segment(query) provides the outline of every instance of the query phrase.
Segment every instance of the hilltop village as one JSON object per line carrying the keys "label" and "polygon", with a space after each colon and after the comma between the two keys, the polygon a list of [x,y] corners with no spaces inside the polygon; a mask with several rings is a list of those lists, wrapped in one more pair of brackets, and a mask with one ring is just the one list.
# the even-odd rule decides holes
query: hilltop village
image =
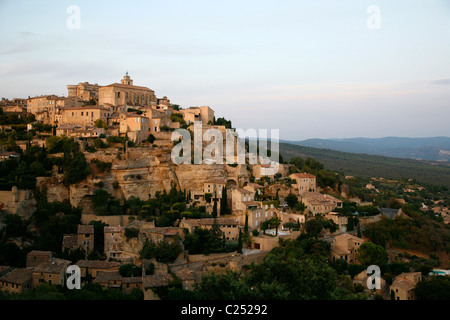
{"label": "hilltop village", "polygon": [[[447,275],[448,250],[439,246],[448,241],[448,209],[444,208],[445,221],[436,222],[443,231],[443,238],[436,239],[435,251],[444,254],[425,257],[385,250],[389,237],[374,241],[379,223],[419,219],[403,199],[396,199],[396,204],[385,208],[353,195],[328,171],[324,177],[322,165],[313,159],[293,159],[288,163],[281,159],[277,173],[270,172],[265,164],[172,164],[171,151],[178,142],[171,139],[173,130],[182,128],[193,132],[193,123],[200,121],[204,130],[213,128],[223,132],[232,128],[231,121],[216,117],[214,110],[208,106],[181,108],[166,97],[158,98],[152,89],[135,85],[128,72],[120,82],[103,86],[86,82],[67,86],[67,97],[51,95],[1,101],[0,204],[1,249],[4,253],[0,260],[0,290],[4,295],[51,294],[56,298],[70,294],[65,291],[68,265],[78,265],[81,271],[83,289],[99,285],[107,292],[151,300],[192,297],[188,292],[209,296],[202,284],[218,277],[226,277],[231,282],[244,277],[259,294],[259,298],[284,299],[298,288],[298,298],[411,300],[416,298],[416,287],[433,273]],[[260,287],[260,281],[268,276],[262,269],[277,266],[270,258],[289,259],[297,254],[307,256],[308,260],[301,260],[299,268],[321,272],[322,280],[302,291],[303,282],[270,288],[275,279],[269,279]],[[366,267],[373,264],[384,266],[380,287],[368,288]],[[377,189],[369,182],[365,190]],[[301,263],[312,263],[310,269]],[[315,285],[320,287],[317,292],[312,289]]]}

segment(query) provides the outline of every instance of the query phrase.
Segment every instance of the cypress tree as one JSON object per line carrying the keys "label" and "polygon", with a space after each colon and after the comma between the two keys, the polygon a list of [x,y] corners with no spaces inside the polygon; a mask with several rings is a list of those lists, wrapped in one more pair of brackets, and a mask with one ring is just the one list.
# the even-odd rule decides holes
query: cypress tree
{"label": "cypress tree", "polygon": [[239,229],[238,244],[238,253],[242,253],[243,242],[242,239],[242,234],[241,229]]}
{"label": "cypress tree", "polygon": [[214,202],[212,214],[212,215],[215,219],[217,216],[217,200],[215,197],[213,200]]}

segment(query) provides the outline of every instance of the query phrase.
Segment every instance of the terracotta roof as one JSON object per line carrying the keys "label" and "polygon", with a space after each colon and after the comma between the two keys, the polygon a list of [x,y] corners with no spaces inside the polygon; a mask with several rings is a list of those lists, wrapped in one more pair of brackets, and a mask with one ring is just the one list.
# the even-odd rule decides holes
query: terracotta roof
{"label": "terracotta roof", "polygon": [[65,234],[64,236],[63,234],[63,239],[62,246],[63,248],[76,247],[78,244],[77,234]]}
{"label": "terracotta roof", "polygon": [[44,263],[40,264],[36,267],[35,267],[33,272],[36,273],[60,273],[66,269],[69,264],[67,263],[57,263],[54,262],[50,263]]}
{"label": "terracotta roof", "polygon": [[93,234],[94,232],[94,226],[92,225],[78,225],[78,234],[88,234],[86,233]]}
{"label": "terracotta roof", "polygon": [[332,245],[330,251],[338,255],[349,255],[350,253],[350,251],[340,246],[334,245]]}
{"label": "terracotta roof", "polygon": [[248,183],[248,186],[250,186],[256,189],[264,188],[265,187],[256,183]]}
{"label": "terracotta roof", "polygon": [[190,269],[189,268],[185,268],[177,272],[175,272],[176,276],[182,281],[193,281],[195,280],[194,275]]}
{"label": "terracotta roof", "polygon": [[122,277],[119,272],[120,271],[99,271],[97,274],[96,278],[93,281],[93,283],[107,283],[110,281],[122,281],[123,278]]}
{"label": "terracotta roof", "polygon": [[52,252],[50,251],[44,251],[34,250],[30,252],[29,251],[28,255],[41,256],[52,255]]}
{"label": "terracotta roof", "polygon": [[143,278],[143,287],[146,288],[161,287],[168,286],[171,281],[173,281],[173,276],[169,274],[163,274],[159,275],[155,275],[145,276]]}
{"label": "terracotta roof", "polygon": [[112,262],[107,261],[89,260],[80,260],[75,264],[81,268],[87,268],[104,269],[108,269],[115,268],[120,266],[120,263],[111,261]]}
{"label": "terracotta roof", "polygon": [[131,283],[129,284],[134,283],[140,283],[142,284],[143,280],[142,282],[142,277],[123,277],[122,279],[124,284]]}
{"label": "terracotta roof", "polygon": [[153,92],[155,92],[147,87],[137,86],[133,85],[129,85],[118,83],[115,83],[108,85],[102,87],[117,87],[127,89],[129,89],[144,90]]}
{"label": "terracotta roof", "polygon": [[402,289],[406,291],[413,290],[416,286],[414,283],[408,280],[404,279],[396,279],[391,286],[392,287],[397,287]]}
{"label": "terracotta roof", "polygon": [[[200,219],[185,219],[184,222],[193,226],[209,225],[213,225],[214,223],[214,218],[204,218]],[[217,224],[220,225],[238,225],[239,223],[237,219],[229,218],[216,218]]]}
{"label": "terracotta roof", "polygon": [[6,274],[10,272],[15,269],[14,267],[6,266],[1,265],[0,268],[0,278]]}
{"label": "terracotta roof", "polygon": [[293,175],[298,178],[317,178],[313,175],[308,173],[294,173],[290,175]]}
{"label": "terracotta roof", "polygon": [[89,110],[94,109],[107,110],[109,110],[102,105],[101,106],[97,105],[87,105],[89,106],[79,107],[70,107],[64,108],[65,111],[78,110]]}
{"label": "terracotta roof", "polygon": [[237,188],[234,190],[236,190],[241,193],[250,194],[254,193],[250,191],[242,188]]}
{"label": "terracotta roof", "polygon": [[33,268],[19,268],[13,270],[2,277],[1,276],[0,280],[3,281],[16,284],[22,284],[28,281],[31,281],[32,278]]}

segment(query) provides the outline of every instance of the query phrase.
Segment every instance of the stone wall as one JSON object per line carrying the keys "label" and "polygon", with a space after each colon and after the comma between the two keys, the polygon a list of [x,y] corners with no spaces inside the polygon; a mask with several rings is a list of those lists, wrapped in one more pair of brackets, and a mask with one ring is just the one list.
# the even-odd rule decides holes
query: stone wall
{"label": "stone wall", "polygon": [[110,226],[125,226],[129,224],[133,219],[136,220],[137,216],[129,215],[125,215],[103,216],[98,216],[94,214],[82,214],[81,221],[82,224],[88,224],[92,221],[102,221]]}

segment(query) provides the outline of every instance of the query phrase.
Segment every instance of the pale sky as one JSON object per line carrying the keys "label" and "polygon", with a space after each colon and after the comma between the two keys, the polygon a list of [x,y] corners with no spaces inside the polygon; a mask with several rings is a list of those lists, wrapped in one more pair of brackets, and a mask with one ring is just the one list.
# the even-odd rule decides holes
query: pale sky
{"label": "pale sky", "polygon": [[[67,85],[86,81],[105,85],[120,81],[127,70],[136,85],[146,86],[155,91],[158,97],[168,96],[171,101],[184,107],[208,105],[216,111],[216,116],[231,119],[235,128],[280,129],[280,139],[288,139],[403,136],[414,137],[450,136],[450,0],[302,0],[255,1],[251,0],[107,1],[62,0],[42,1],[0,0],[0,97],[23,98],[44,94],[67,95]],[[74,22],[67,10],[72,4],[80,9],[80,29],[69,29],[66,21]],[[380,13],[378,21],[373,11],[367,12],[370,6],[376,6]],[[367,25],[368,20],[377,24],[381,28],[370,30]]]}

